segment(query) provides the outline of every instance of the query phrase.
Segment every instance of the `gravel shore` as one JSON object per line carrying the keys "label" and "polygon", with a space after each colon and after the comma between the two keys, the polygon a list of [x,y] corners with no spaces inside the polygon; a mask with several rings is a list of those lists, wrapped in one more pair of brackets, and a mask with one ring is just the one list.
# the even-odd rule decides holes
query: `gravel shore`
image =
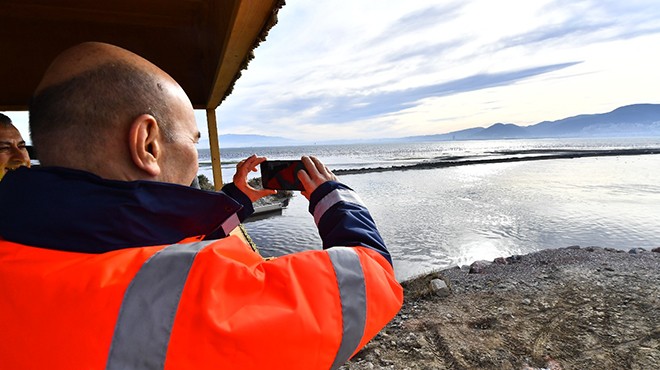
{"label": "gravel shore", "polygon": [[568,248],[545,250],[522,256],[513,256],[435,272],[404,282],[405,300],[402,310],[369,344],[341,369],[345,370],[366,369],[526,369],[660,369],[660,252],[660,247],[648,252],[642,249],[620,250],[573,246]]}

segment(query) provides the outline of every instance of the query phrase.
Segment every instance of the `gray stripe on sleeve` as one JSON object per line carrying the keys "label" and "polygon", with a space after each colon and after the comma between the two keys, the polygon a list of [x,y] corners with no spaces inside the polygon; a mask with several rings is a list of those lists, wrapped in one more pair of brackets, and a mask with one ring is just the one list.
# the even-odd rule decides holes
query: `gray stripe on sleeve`
{"label": "gray stripe on sleeve", "polygon": [[144,263],[126,290],[117,320],[106,366],[107,370],[128,369],[163,369],[171,332],[180,298],[192,264],[198,252],[211,242],[206,241],[187,244],[176,244],[168,246],[155,254]]}
{"label": "gray stripe on sleeve", "polygon": [[333,247],[326,250],[330,257],[334,269],[336,273],[340,296],[342,311],[342,340],[331,369],[336,369],[345,363],[358,346],[364,334],[366,323],[366,289],[363,271],[358,255],[353,248],[345,247]]}
{"label": "gray stripe on sleeve", "polygon": [[318,202],[314,209],[314,218],[316,225],[318,225],[322,216],[324,215],[326,211],[334,205],[342,201],[357,204],[361,206],[366,208],[366,207],[358,195],[354,191],[347,189],[335,189],[329,193]]}
{"label": "gray stripe on sleeve", "polygon": [[228,219],[223,222],[221,226],[225,235],[229,235],[231,231],[233,231],[238,225],[239,227],[240,221],[238,215],[235,213],[228,218]]}

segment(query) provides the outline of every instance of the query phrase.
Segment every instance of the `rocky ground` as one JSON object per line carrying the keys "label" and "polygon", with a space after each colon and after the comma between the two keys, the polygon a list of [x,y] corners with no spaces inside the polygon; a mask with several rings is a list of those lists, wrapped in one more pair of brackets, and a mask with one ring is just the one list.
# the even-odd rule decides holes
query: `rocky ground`
{"label": "rocky ground", "polygon": [[660,253],[660,249],[620,251],[611,249],[570,247],[565,249],[546,250],[522,256],[514,256],[436,272],[405,282],[405,303],[399,314],[369,344],[341,369],[345,370],[366,369],[526,369],[660,369]]}

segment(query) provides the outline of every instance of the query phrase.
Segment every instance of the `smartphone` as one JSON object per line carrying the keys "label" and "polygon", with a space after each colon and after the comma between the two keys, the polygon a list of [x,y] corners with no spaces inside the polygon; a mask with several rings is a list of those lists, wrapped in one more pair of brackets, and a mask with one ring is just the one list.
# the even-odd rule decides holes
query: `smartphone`
{"label": "smartphone", "polygon": [[260,163],[260,168],[262,179],[262,186],[267,189],[284,190],[304,190],[304,188],[297,176],[298,171],[305,171],[304,166],[301,160],[268,160]]}

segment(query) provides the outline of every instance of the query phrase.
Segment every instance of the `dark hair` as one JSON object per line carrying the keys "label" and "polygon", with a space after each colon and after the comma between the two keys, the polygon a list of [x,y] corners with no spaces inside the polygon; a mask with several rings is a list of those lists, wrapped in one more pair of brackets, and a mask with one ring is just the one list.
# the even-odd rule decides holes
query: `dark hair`
{"label": "dark hair", "polygon": [[13,125],[12,120],[7,116],[1,113],[0,114],[0,125],[2,126],[6,126]]}
{"label": "dark hair", "polygon": [[147,72],[125,63],[117,62],[102,65],[61,83],[49,87],[32,97],[29,106],[29,124],[33,145],[43,156],[57,152],[74,150],[80,153],[89,155],[104,141],[113,130],[125,130],[134,119],[143,114],[149,114],[155,117],[166,141],[173,141],[173,130],[171,122],[172,113],[168,105],[168,101],[158,80]]}

